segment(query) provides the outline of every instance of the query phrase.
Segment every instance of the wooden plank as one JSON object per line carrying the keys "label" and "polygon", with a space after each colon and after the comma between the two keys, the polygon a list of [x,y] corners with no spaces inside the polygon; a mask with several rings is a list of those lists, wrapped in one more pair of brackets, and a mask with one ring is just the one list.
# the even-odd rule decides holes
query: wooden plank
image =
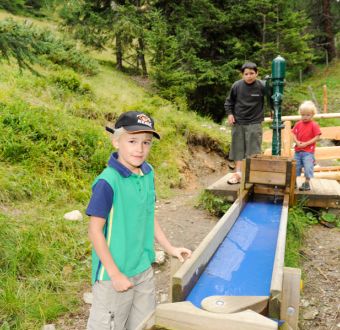
{"label": "wooden plank", "polygon": [[332,127],[321,127],[321,133],[322,133],[320,137],[321,139],[338,140],[339,142],[340,138],[340,126],[336,126]]}
{"label": "wooden plank", "polygon": [[330,171],[328,172],[340,171],[340,166],[315,166],[314,169],[314,175],[316,171],[317,172],[326,172]]}
{"label": "wooden plank", "polygon": [[333,171],[323,172],[322,171],[314,173],[314,177],[319,179],[323,179],[334,180],[340,181],[340,171],[336,171],[332,172]]}
{"label": "wooden plank", "polygon": [[155,326],[163,327],[174,330],[219,330],[223,329],[234,330],[277,330],[277,323],[253,311],[249,310],[238,313],[229,314],[213,313],[205,311],[196,307],[191,302],[179,302],[177,303],[157,305],[155,316]]}
{"label": "wooden plank", "polygon": [[[320,139],[336,140],[339,141],[340,139],[340,126],[336,126],[332,127],[320,127],[321,133]],[[291,132],[289,130],[289,136],[288,138],[288,133],[286,127],[283,131],[283,136],[282,140],[283,144],[283,149],[285,149],[286,141],[287,138],[287,142],[291,148],[293,141],[291,136]],[[263,141],[266,142],[271,142],[272,140],[272,130],[265,130],[263,133]],[[286,123],[290,123],[290,121],[285,121],[284,123],[286,126]]]}
{"label": "wooden plank", "polygon": [[282,207],[279,229],[276,248],[273,268],[271,284],[270,291],[271,297],[269,303],[269,315],[270,317],[279,319],[280,313],[280,304],[282,289],[283,275],[284,259],[285,253],[286,235],[287,229],[288,215],[289,195],[285,194]]}
{"label": "wooden plank", "polygon": [[[331,180],[312,178],[311,181],[311,191],[303,191],[295,190],[295,196],[296,200],[303,200],[305,205],[310,207],[333,208],[340,208],[340,185],[336,180]],[[300,187],[303,181],[304,181],[304,177],[297,177],[297,183]]]}
{"label": "wooden plank", "polygon": [[173,301],[173,291],[172,289],[174,284],[173,282],[173,278],[174,274],[178,271],[182,264],[177,257],[175,257],[171,256],[170,263],[170,279],[169,296],[169,300],[172,301]]}
{"label": "wooden plank", "polygon": [[[317,114],[313,116],[313,119],[319,119],[340,118],[340,113],[324,113],[322,114]],[[293,121],[297,121],[301,119],[301,116],[297,115],[293,115],[295,116],[282,116],[281,119],[283,121],[288,121],[286,120]],[[273,120],[273,118],[267,117],[264,120],[264,122],[272,122]]]}
{"label": "wooden plank", "polygon": [[286,321],[293,330],[297,330],[298,328],[299,307],[300,297],[300,288],[301,274],[301,270],[296,268],[292,268],[284,267],[283,280],[282,298],[280,315],[280,319]]}
{"label": "wooden plank", "polygon": [[279,159],[263,159],[258,158],[254,159],[250,159],[250,171],[260,171],[273,172],[286,173],[287,167],[287,162],[284,158],[283,160]]}
{"label": "wooden plank", "polygon": [[[316,160],[336,159],[340,159],[340,147],[338,146],[333,146],[331,147],[316,147],[315,152],[315,156]],[[268,148],[264,150],[264,155],[270,155],[272,151],[270,150],[272,149]],[[290,156],[293,157],[294,157],[294,149],[291,149],[290,152]],[[281,148],[281,152],[283,155],[283,151]]]}
{"label": "wooden plank", "polygon": [[285,189],[281,188],[274,188],[274,187],[261,184],[255,184],[254,187],[254,193],[256,194],[265,195],[269,195],[273,196],[275,195],[280,196],[284,196],[285,194]]}
{"label": "wooden plank", "polygon": [[217,313],[226,313],[224,314],[240,312],[248,309],[258,313],[262,313],[268,306],[269,296],[211,296],[202,300],[201,304],[203,309],[210,312]]}
{"label": "wooden plank", "polygon": [[240,184],[231,185],[226,182],[232,177],[233,173],[228,173],[217,181],[209,186],[206,190],[213,193],[217,195],[221,195],[226,196],[228,201],[233,202],[237,199],[239,190],[240,188]]}
{"label": "wooden plank", "polygon": [[248,197],[249,191],[245,191],[232,205],[229,209],[208,234],[193,253],[190,259],[186,260],[172,278],[172,301],[176,302],[184,300],[195,284],[212,256],[227,234],[239,215]]}
{"label": "wooden plank", "polygon": [[315,152],[315,158],[318,159],[340,159],[340,146],[333,146],[331,147],[316,147]]}
{"label": "wooden plank", "polygon": [[285,186],[286,182],[286,173],[282,173],[254,171],[250,171],[249,176],[249,182],[252,183],[257,183],[275,185]]}
{"label": "wooden plank", "polygon": [[[306,195],[311,197],[318,198],[339,197],[340,199],[340,184],[335,180],[322,179],[312,178],[310,181],[311,189],[310,191],[300,192],[302,191],[297,191],[294,193],[299,194],[306,194]],[[304,177],[299,177],[298,176],[297,181],[298,186],[302,186],[300,185],[305,181]]]}
{"label": "wooden plank", "polygon": [[296,162],[294,159],[292,162],[291,170],[291,174],[289,192],[289,206],[292,207],[295,203],[295,192],[296,174]]}

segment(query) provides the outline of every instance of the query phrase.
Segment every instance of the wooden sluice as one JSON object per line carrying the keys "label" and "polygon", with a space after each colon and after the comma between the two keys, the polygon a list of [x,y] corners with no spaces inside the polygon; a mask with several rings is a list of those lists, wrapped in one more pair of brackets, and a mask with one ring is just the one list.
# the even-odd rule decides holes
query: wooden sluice
{"label": "wooden sluice", "polygon": [[[172,302],[158,305],[156,311],[141,324],[139,330],[163,329],[184,330],[261,330],[278,329],[281,323],[283,329],[297,329],[301,273],[299,269],[288,268],[284,267],[284,261],[288,212],[289,205],[294,198],[295,170],[295,162],[286,157],[265,156],[251,158],[244,162],[244,176],[237,199],[195,250],[190,258],[181,264],[172,259],[171,296]],[[260,295],[244,292],[240,295],[226,294],[216,294],[208,295],[197,304],[191,297],[194,291],[199,292],[202,279],[210,268],[211,263],[235,228],[241,231],[239,237],[233,236],[230,244],[234,244],[242,255],[247,256],[247,250],[255,240],[247,229],[252,227],[256,236],[261,230],[257,225],[248,219],[240,216],[250,204],[256,214],[258,204],[250,200],[257,195],[256,188],[259,184],[267,194],[281,198],[279,208],[275,207],[278,213],[277,228],[275,235],[275,241],[271,252],[272,257],[269,270],[268,285],[265,289],[266,293]],[[260,259],[265,257],[259,248],[257,257],[249,256],[256,270],[244,266],[246,258],[240,259],[240,263],[233,264],[233,251],[226,263],[222,263],[220,274],[230,271],[231,277],[223,282],[232,282],[236,273],[242,269],[248,274],[250,285],[255,281],[261,281],[262,276]],[[219,281],[217,286],[211,281],[211,289],[224,292]],[[265,228],[270,222],[270,210],[266,213],[269,218],[261,225]],[[265,238],[261,238],[259,242],[267,243]],[[255,277],[255,272],[259,268],[260,272]],[[238,225],[242,218],[243,224]],[[228,265],[233,265],[229,271]],[[263,219],[268,217],[259,215]]]}

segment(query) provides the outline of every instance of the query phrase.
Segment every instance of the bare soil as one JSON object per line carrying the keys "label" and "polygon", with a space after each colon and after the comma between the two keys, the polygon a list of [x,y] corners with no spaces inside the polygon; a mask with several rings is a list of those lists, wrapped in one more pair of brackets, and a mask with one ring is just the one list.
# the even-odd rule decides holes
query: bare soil
{"label": "bare soil", "polygon": [[[163,229],[172,243],[178,246],[184,246],[194,250],[216,223],[218,219],[202,209],[195,207],[200,192],[228,172],[227,160],[216,153],[199,146],[191,147],[191,158],[183,164],[184,188],[175,190],[173,196],[166,200],[159,200],[156,205],[156,215]],[[340,329],[339,306],[340,281],[339,276],[339,251],[340,233],[338,229],[330,229],[317,224],[309,230],[302,253],[304,257],[302,270],[305,284],[301,300],[300,319],[299,330],[333,330]],[[161,266],[154,266],[156,282],[157,302],[164,303],[169,301],[170,263],[168,258]],[[80,309],[76,313],[68,314],[56,322],[56,329],[75,330],[85,329],[90,305],[83,303]],[[80,290],[79,296],[81,300],[84,293],[92,290],[89,285]]]}

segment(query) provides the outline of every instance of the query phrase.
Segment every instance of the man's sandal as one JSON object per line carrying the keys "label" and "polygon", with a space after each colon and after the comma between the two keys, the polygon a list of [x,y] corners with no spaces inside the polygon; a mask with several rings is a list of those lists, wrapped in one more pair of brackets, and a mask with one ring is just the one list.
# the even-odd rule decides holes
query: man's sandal
{"label": "man's sandal", "polygon": [[241,181],[241,177],[239,175],[235,174],[229,179],[228,179],[227,183],[232,185],[235,184],[239,184]]}

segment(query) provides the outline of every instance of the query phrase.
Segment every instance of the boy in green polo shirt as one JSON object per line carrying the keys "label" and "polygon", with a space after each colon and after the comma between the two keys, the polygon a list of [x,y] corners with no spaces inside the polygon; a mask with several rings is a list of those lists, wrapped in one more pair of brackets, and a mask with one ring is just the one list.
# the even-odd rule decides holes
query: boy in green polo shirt
{"label": "boy in green polo shirt", "polygon": [[93,301],[87,326],[87,330],[134,330],[155,308],[155,290],[153,272],[151,265],[155,258],[154,247],[154,237],[167,253],[177,257],[183,262],[185,257],[190,257],[191,251],[185,248],[172,247],[154,216],[155,201],[154,174],[153,168],[146,162],[151,146],[153,136],[159,139],[159,134],[155,131],[153,119],[144,113],[131,111],[121,114],[116,123],[114,130],[107,128],[113,135],[113,146],[118,149],[118,153],[113,153],[109,161],[108,166],[95,180],[92,187],[92,196],[86,212],[90,217],[89,236],[93,245],[92,256],[92,269]]}

